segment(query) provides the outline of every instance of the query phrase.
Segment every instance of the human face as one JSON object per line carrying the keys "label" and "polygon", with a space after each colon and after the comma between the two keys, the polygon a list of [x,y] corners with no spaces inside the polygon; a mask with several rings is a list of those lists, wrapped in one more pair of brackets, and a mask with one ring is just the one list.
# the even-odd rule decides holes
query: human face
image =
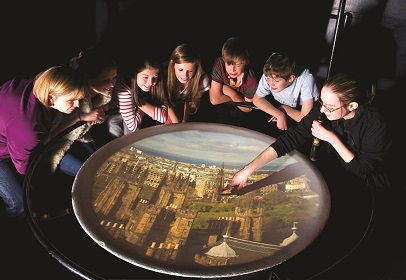
{"label": "human face", "polygon": [[149,68],[137,73],[136,78],[137,85],[145,92],[149,92],[151,89],[157,82],[158,81],[159,69],[151,68]]}
{"label": "human face", "polygon": [[115,85],[117,76],[117,69],[114,67],[110,67],[112,68],[107,68],[103,69],[97,77],[98,78],[92,79],[87,81],[90,88],[96,93],[101,94],[107,96],[111,96],[112,91]]}
{"label": "human face", "polygon": [[194,75],[196,70],[194,69],[196,68],[193,63],[183,63],[179,64],[175,63],[174,65],[174,69],[175,75],[178,80],[181,84],[185,85],[192,79]]}
{"label": "human face", "polygon": [[235,78],[239,77],[243,74],[245,66],[246,65],[240,62],[236,62],[235,64],[231,64],[225,63],[225,68],[227,73],[230,77],[231,78]]}
{"label": "human face", "polygon": [[275,76],[276,75],[272,75],[268,76],[265,76],[265,78],[272,91],[272,92],[277,93],[283,90],[289,86],[294,78],[294,77],[291,76],[289,80],[285,80],[284,78]]}
{"label": "human face", "polygon": [[321,105],[320,108],[320,112],[324,113],[329,120],[337,120],[342,118],[347,119],[351,118],[355,115],[355,111],[350,111],[349,104],[342,104],[339,98],[339,95],[333,92],[327,87],[323,87],[321,93],[319,101]]}
{"label": "human face", "polygon": [[55,95],[51,94],[50,95],[50,100],[52,104],[52,106],[51,107],[63,113],[69,114],[72,113],[75,108],[79,107],[79,100],[75,98],[78,92],[74,91],[73,92],[63,95],[56,97]]}

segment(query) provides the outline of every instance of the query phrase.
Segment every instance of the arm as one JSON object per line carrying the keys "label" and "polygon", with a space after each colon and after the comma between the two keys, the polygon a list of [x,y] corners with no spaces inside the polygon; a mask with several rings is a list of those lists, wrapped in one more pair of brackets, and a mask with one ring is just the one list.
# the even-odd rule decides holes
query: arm
{"label": "arm", "polygon": [[316,120],[314,120],[312,126],[311,130],[313,135],[321,140],[325,141],[331,144],[332,146],[337,152],[342,159],[347,163],[349,163],[355,156],[353,152],[349,149],[346,146],[338,137],[334,132],[325,128],[324,128],[322,124]]}
{"label": "arm", "polygon": [[128,91],[119,91],[121,92],[117,92],[117,95],[119,111],[122,116],[124,122],[127,127],[130,131],[135,131],[139,129],[140,124],[142,120],[143,114],[134,103],[131,97],[131,93]]}
{"label": "arm", "polygon": [[168,110],[168,117],[171,121],[171,123],[179,123],[179,121],[172,107],[169,107]]}
{"label": "arm", "polygon": [[216,105],[224,103],[230,101],[232,101],[231,97],[223,93],[223,84],[220,83],[213,80],[212,80],[210,88],[209,93],[210,102],[214,105]]}
{"label": "arm", "polygon": [[[238,102],[245,102],[244,98],[239,95],[237,91],[226,85],[221,84],[213,80],[210,87],[209,92],[210,102],[214,105],[216,105],[224,103],[231,101]],[[245,112],[249,112],[253,109],[240,106],[238,107],[241,111]]]}
{"label": "arm", "polygon": [[84,121],[89,125],[99,124],[103,122],[106,118],[105,111],[101,108],[97,108],[92,110],[88,113],[80,112],[80,108],[77,108],[75,113],[72,113],[68,115],[64,113],[58,112],[60,118],[62,119],[59,124],[52,128],[49,139],[51,139],[63,131],[80,121]]}
{"label": "arm", "polygon": [[165,123],[168,117],[168,108],[166,105],[156,106],[149,103],[142,99],[141,101],[140,99],[141,104],[140,108],[145,114],[149,115],[152,119],[157,121],[161,123]]}
{"label": "arm", "polygon": [[[225,85],[223,85],[222,90],[224,95],[229,96],[233,102],[245,102],[245,98],[241,96],[238,92],[229,86]],[[253,110],[250,108],[239,106],[238,107],[239,109],[244,112],[249,112]]]}
{"label": "arm", "polygon": [[313,99],[309,99],[305,101],[302,104],[301,110],[298,110],[286,105],[281,105],[279,109],[282,111],[283,111],[291,118],[297,122],[299,122],[304,116],[308,114],[313,107],[314,106],[314,102]]}
{"label": "arm", "polygon": [[276,122],[278,129],[283,130],[288,130],[286,117],[285,113],[275,107],[263,97],[261,97],[257,94],[254,94],[253,101],[254,105],[259,108],[259,109],[272,116],[273,117],[269,120]]}
{"label": "arm", "polygon": [[270,146],[267,148],[252,161],[234,175],[231,182],[222,190],[226,190],[232,187],[239,189],[243,188],[248,179],[249,175],[253,173],[256,170],[269,162],[277,158],[278,156],[276,152],[273,147]]}
{"label": "arm", "polygon": [[9,124],[6,129],[7,141],[7,148],[9,151],[10,157],[16,169],[20,174],[24,175],[28,166],[29,160],[32,153],[40,142],[41,140],[41,133],[34,128],[36,124],[29,122],[23,121],[18,123],[14,122]]}

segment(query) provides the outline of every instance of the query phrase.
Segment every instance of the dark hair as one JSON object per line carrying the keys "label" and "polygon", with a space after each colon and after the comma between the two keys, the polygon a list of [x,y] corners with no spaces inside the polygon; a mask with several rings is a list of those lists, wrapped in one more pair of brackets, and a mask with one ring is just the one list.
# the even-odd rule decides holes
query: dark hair
{"label": "dark hair", "polygon": [[77,56],[72,58],[69,63],[70,67],[79,71],[83,74],[86,79],[93,79],[97,78],[101,71],[107,68],[117,68],[117,65],[115,61],[113,56],[109,50],[103,46],[94,45],[80,52]]}
{"label": "dark hair", "polygon": [[152,104],[159,106],[166,102],[164,84],[162,76],[163,75],[162,71],[161,64],[157,58],[153,55],[146,54],[146,57],[137,57],[131,61],[131,69],[129,68],[120,75],[118,83],[130,89],[132,96],[133,101],[137,106],[141,106],[139,98],[144,93],[138,89],[136,75],[146,69],[155,69],[159,70],[159,74],[157,84],[153,87],[152,87],[150,96]]}
{"label": "dark hair", "polygon": [[285,53],[281,52],[274,52],[267,60],[263,68],[263,72],[265,76],[270,76],[274,75],[278,77],[282,78],[288,81],[291,75],[298,75],[297,66],[296,61],[289,55]]}

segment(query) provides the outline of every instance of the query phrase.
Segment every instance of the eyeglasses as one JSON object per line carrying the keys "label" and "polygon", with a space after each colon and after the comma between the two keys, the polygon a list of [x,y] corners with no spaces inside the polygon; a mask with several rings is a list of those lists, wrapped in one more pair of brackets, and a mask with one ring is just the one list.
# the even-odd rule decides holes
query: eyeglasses
{"label": "eyeglasses", "polygon": [[319,100],[319,102],[320,106],[324,108],[330,113],[332,113],[342,108],[343,107],[347,106],[349,104],[344,104],[341,106],[337,108],[333,109],[331,109],[327,107],[323,104],[322,100]]}
{"label": "eyeglasses", "polygon": [[270,76],[265,76],[265,80],[269,81],[272,82],[270,81],[279,82],[281,78],[282,80],[283,78],[276,77],[274,78]]}

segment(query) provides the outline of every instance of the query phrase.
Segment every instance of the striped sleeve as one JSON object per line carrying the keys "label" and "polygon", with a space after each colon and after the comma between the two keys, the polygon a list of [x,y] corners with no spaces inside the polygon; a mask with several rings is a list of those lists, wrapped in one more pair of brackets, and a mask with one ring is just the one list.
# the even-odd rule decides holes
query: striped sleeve
{"label": "striped sleeve", "polygon": [[131,93],[128,89],[123,91],[119,91],[117,92],[117,96],[119,111],[121,114],[124,122],[130,131],[134,131],[139,130],[142,118],[144,114],[141,110],[138,109],[138,108],[133,101],[131,97]]}
{"label": "striped sleeve", "polygon": [[167,105],[163,105],[161,106],[156,106],[154,110],[154,120],[155,120],[161,123],[165,123],[167,121],[168,117],[168,109]]}

